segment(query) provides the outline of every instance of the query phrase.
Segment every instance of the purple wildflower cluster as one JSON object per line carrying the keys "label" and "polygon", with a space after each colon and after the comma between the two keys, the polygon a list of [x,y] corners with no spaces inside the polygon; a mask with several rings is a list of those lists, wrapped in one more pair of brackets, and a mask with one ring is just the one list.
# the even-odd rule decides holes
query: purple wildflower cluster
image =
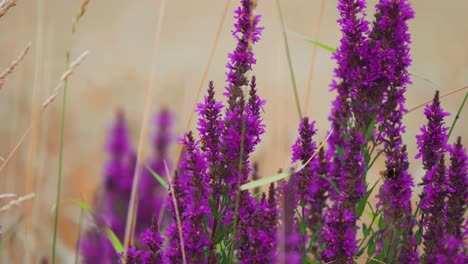
{"label": "purple wildflower cluster", "polygon": [[[262,115],[265,102],[259,95],[256,77],[248,75],[256,61],[251,47],[259,40],[263,28],[259,27],[260,16],[254,13],[256,0],[242,0],[235,12],[236,22],[232,33],[237,42],[235,50],[228,55],[224,104],[216,99],[214,83],[210,81],[205,99],[195,108],[198,114],[197,135],[192,131],[187,131],[179,141],[184,151],[179,163],[175,164],[167,193],[153,178],[150,171],[144,170],[140,192],[137,232],[142,234],[135,244],[126,249],[126,259],[119,259],[127,264],[156,263],[304,263],[319,261],[330,263],[354,263],[365,251],[374,261],[386,263],[419,263],[418,242],[424,245],[423,263],[467,263],[466,245],[468,220],[464,218],[468,202],[468,158],[460,137],[453,145],[448,145],[448,133],[443,119],[448,115],[442,109],[438,92],[424,111],[428,121],[417,138],[419,153],[426,173],[421,184],[424,189],[417,204],[420,215],[413,215],[412,204],[413,179],[410,174],[407,148],[403,141],[406,87],[411,83],[408,68],[412,62],[409,53],[410,38],[407,22],[415,16],[408,0],[380,0],[376,7],[374,21],[370,24],[365,14],[366,0],[338,0],[339,23],[343,34],[340,45],[332,57],[338,62],[330,89],[337,92],[330,115],[332,129],[327,148],[319,147],[314,138],[317,132],[314,121],[305,116],[300,122],[297,139],[292,147],[292,162],[302,165],[300,170],[291,170],[291,178],[270,185],[267,193],[245,190],[241,186],[258,177],[258,165],[251,162],[251,156],[265,132]],[[123,117],[120,113],[111,131],[108,149],[110,158],[106,171],[101,214],[96,216],[96,226],[85,234],[81,246],[85,263],[114,263],[119,258],[101,231],[103,226],[109,226],[121,239],[136,162]],[[168,111],[162,111],[156,120],[157,128],[153,142],[154,154],[147,165],[159,175],[165,175],[165,165],[168,161],[168,144],[171,138],[170,127],[172,118]],[[362,239],[358,235],[358,224],[373,188],[366,183],[369,170],[381,153],[385,158],[384,182],[378,189],[376,209],[371,207],[372,223],[362,225]],[[413,233],[418,220],[422,229]],[[450,165],[446,166],[446,153],[450,154]],[[372,224],[378,221],[378,231]]]}
{"label": "purple wildflower cluster", "polygon": [[[131,188],[136,164],[136,155],[132,145],[128,126],[123,113],[120,109],[117,113],[115,122],[109,130],[109,139],[106,146],[109,158],[104,170],[104,181],[101,187],[104,191],[99,192],[95,207],[96,213],[93,217],[95,226],[86,232],[80,241],[80,246],[84,263],[115,263],[118,257],[104,233],[105,226],[110,228],[120,240],[124,240],[125,226],[131,192]],[[149,172],[144,169],[139,194],[139,207],[136,228],[137,232],[142,232],[151,226],[153,217],[157,217],[163,201],[160,197],[165,193],[161,186],[157,185]],[[172,138],[171,131],[172,117],[168,109],[163,109],[155,118],[156,129],[153,143],[155,151],[155,157],[148,162],[149,166],[161,176],[164,171],[164,161],[168,159],[167,150]]]}

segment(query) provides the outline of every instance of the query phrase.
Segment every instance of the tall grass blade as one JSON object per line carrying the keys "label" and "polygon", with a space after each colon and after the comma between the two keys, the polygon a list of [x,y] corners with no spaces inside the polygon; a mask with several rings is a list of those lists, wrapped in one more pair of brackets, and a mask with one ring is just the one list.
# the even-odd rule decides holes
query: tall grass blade
{"label": "tall grass blade", "polygon": [[468,91],[467,93],[466,91],[465,96],[462,102],[462,103],[459,108],[453,122],[451,126],[448,135],[448,137],[449,139],[457,122],[460,117],[461,112],[463,109],[468,98]]}
{"label": "tall grass blade", "polygon": [[292,83],[292,86],[294,94],[295,102],[298,113],[299,118],[301,121],[302,117],[302,113],[300,103],[295,76],[290,53],[289,45],[287,37],[285,24],[284,20],[280,3],[280,0],[276,0],[276,4],[283,32],[283,38],[287,57],[288,65],[289,70]]}

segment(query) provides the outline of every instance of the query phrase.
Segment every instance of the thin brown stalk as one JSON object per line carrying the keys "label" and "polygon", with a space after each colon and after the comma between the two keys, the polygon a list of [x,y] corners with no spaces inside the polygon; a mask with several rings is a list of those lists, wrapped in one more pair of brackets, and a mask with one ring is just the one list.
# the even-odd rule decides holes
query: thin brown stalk
{"label": "thin brown stalk", "polygon": [[[309,107],[311,93],[312,87],[312,83],[314,74],[316,58],[317,51],[317,47],[316,45],[312,45],[312,53],[311,64],[307,82],[305,99],[304,106],[303,110],[304,116],[307,116]],[[318,19],[317,19],[316,23],[316,27],[314,31],[314,40],[320,41],[320,37],[322,20],[324,12],[326,0],[321,0]]]}
{"label": "thin brown stalk", "polygon": [[[130,244],[132,244],[134,236],[134,232],[138,207],[138,188],[143,160],[145,143],[147,136],[148,125],[150,116],[150,112],[152,108],[152,103],[154,88],[156,81],[157,52],[159,44],[162,27],[162,24],[165,12],[166,0],[162,0],[159,9],[158,19],[154,35],[152,60],[150,74],[148,81],[143,119],[141,125],[137,154],[136,166],[133,179],[132,188],[127,217],[124,241],[124,249],[128,248]],[[126,262],[126,251],[124,251],[123,262],[125,264]]]}
{"label": "thin brown stalk", "polygon": [[[448,92],[444,94],[439,97],[441,99],[448,96],[466,89],[468,89],[468,86],[464,86],[464,87],[459,88],[455,90]],[[432,99],[423,103],[412,108],[405,113],[406,114],[413,112],[413,111],[425,106],[427,104],[431,103],[432,101]]]}
{"label": "thin brown stalk", "polygon": [[[185,128],[185,132],[189,130],[193,121],[194,115],[196,108],[196,106],[207,78],[207,75],[215,53],[219,40],[220,35],[229,9],[230,4],[232,0],[227,0],[224,7],[222,16],[217,28],[216,34],[211,46],[210,52],[202,74],[202,77],[200,81],[191,111]],[[184,145],[182,144],[179,149],[175,164],[178,164],[182,156],[184,149]],[[160,225],[163,218],[162,216],[165,209],[166,208],[162,207],[159,213],[160,217],[158,219],[158,226]]]}
{"label": "thin brown stalk", "polygon": [[[64,73],[61,78],[59,82],[53,91],[52,95],[47,98],[41,105],[40,114],[42,114],[47,107],[52,103],[58,94],[60,88],[63,87],[64,82],[71,76],[74,71],[81,63],[84,59],[84,58],[90,53],[86,51],[80,55],[72,64],[73,68],[71,68]],[[18,142],[9,154],[4,160],[4,161],[0,167],[0,173],[4,169],[26,137],[30,132],[35,124],[30,124],[30,125]]]}
{"label": "thin brown stalk", "polygon": [[164,160],[164,164],[166,172],[168,179],[168,183],[170,187],[170,191],[173,204],[175,211],[176,220],[178,229],[180,242],[182,257],[183,263],[186,264],[185,246],[184,241],[180,217],[177,200],[175,197],[175,191],[173,187],[172,188],[172,183],[170,175],[169,169],[166,162]]}
{"label": "thin brown stalk", "polygon": [[3,0],[0,6],[0,17],[3,17],[8,11],[8,10],[16,5],[16,0],[5,0],[4,2]]}
{"label": "thin brown stalk", "polygon": [[20,54],[17,58],[17,59],[12,62],[8,68],[3,71],[0,75],[0,91],[4,85],[6,81],[7,76],[13,72],[14,70],[23,59],[29,50],[31,46],[31,43],[29,43]]}

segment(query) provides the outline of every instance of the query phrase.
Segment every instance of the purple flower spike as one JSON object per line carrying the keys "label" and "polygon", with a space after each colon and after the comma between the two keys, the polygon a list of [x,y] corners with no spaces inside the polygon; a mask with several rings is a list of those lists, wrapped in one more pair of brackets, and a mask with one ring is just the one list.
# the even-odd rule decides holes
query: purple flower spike
{"label": "purple flower spike", "polygon": [[164,240],[161,236],[158,229],[156,218],[153,218],[153,222],[151,228],[149,228],[144,232],[140,236],[142,244],[147,248],[142,251],[142,264],[157,264],[162,263],[162,245]]}
{"label": "purple flower spike", "polygon": [[426,106],[424,114],[428,120],[428,124],[421,128],[422,135],[416,135],[419,152],[415,158],[421,157],[426,173],[421,184],[424,188],[421,196],[421,211],[423,214],[423,225],[425,229],[424,236],[425,254],[424,259],[433,258],[442,247],[442,238],[445,237],[446,229],[446,204],[445,200],[448,190],[444,154],[446,150],[447,136],[447,132],[448,128],[444,126],[444,117],[449,114],[444,112],[440,105],[439,96],[438,90],[434,97],[432,104]]}
{"label": "purple flower spike", "polygon": [[218,166],[219,168],[220,153],[221,135],[223,127],[223,122],[221,119],[221,112],[223,108],[222,103],[215,100],[215,92],[212,80],[209,84],[208,94],[205,98],[203,103],[197,105],[197,111],[199,116],[198,125],[198,130],[202,141],[201,149],[204,153],[210,167],[208,172],[212,183],[212,188],[217,196],[219,196],[219,183],[216,177]]}
{"label": "purple flower spike", "polygon": [[193,137],[191,130],[187,133],[183,142],[186,148],[185,156],[180,165],[181,168],[184,173],[183,177],[186,178],[187,184],[185,187],[184,199],[186,204],[186,211],[182,214],[183,224],[184,240],[186,248],[187,260],[192,263],[202,263],[206,262],[204,250],[207,250],[210,244],[209,240],[209,236],[204,226],[211,212],[208,199],[210,193],[209,182],[209,178],[206,172],[206,164]]}
{"label": "purple flower spike", "polygon": [[299,231],[298,220],[295,216],[295,211],[297,203],[297,199],[296,192],[297,188],[296,177],[292,176],[288,182],[284,186],[282,195],[284,200],[283,213],[283,229],[282,235],[283,235],[281,243],[284,250],[283,254],[281,256],[284,263],[298,264],[302,263],[303,247],[303,237]]}
{"label": "purple flower spike", "polygon": [[[377,11],[370,36],[370,56],[377,59],[370,60],[374,75],[372,77],[374,85],[380,88],[373,90],[385,95],[379,108],[379,115],[377,119],[381,132],[378,140],[383,142],[386,156],[386,175],[388,176],[380,190],[378,206],[383,208],[386,223],[391,226],[384,229],[383,239],[390,241],[397,239],[402,241],[401,251],[395,253],[397,259],[403,263],[418,263],[417,247],[416,240],[412,233],[413,222],[411,212],[411,189],[414,185],[412,178],[407,171],[409,166],[406,148],[403,144],[402,135],[406,129],[401,120],[406,110],[404,105],[406,85],[410,84],[409,75],[407,68],[410,66],[411,60],[409,53],[410,36],[408,32],[407,20],[414,18],[414,13],[408,1],[404,0],[381,0],[376,7]],[[407,229],[399,238],[395,230]],[[392,243],[390,246],[395,247]]]}
{"label": "purple flower spike", "polygon": [[252,200],[249,201],[249,196],[243,195],[243,203],[248,202],[243,206],[250,206],[254,211],[252,216],[246,215],[240,218],[248,221],[242,221],[240,226],[241,230],[240,240],[241,244],[239,257],[240,263],[274,263],[276,256],[276,249],[277,241],[276,237],[277,219],[277,211],[275,197],[275,187],[271,183],[267,200],[265,193],[263,193],[260,203],[258,204]]}
{"label": "purple flower spike", "polygon": [[439,91],[436,91],[432,104],[426,106],[424,113],[429,123],[421,128],[422,135],[416,135],[419,152],[416,156],[416,158],[422,158],[423,165],[425,170],[428,171],[438,163],[445,150],[447,139],[447,133],[448,127],[444,127],[444,118],[450,114],[446,112],[440,107]]}
{"label": "purple flower spike", "polygon": [[450,155],[451,165],[448,170],[448,183],[449,191],[447,205],[447,234],[463,241],[463,237],[464,213],[466,212],[468,204],[468,160],[467,153],[461,142],[461,137],[458,137],[457,140],[450,149]]}
{"label": "purple flower spike", "polygon": [[118,255],[114,250],[110,242],[102,231],[95,228],[85,232],[80,240],[81,263],[88,264],[98,263],[107,264],[111,264],[116,262]]}
{"label": "purple flower spike", "polygon": [[230,108],[232,109],[240,95],[242,86],[247,86],[249,82],[245,75],[247,71],[252,70],[252,65],[256,63],[252,50],[252,45],[259,41],[263,28],[258,26],[260,19],[260,15],[254,15],[253,12],[255,5],[253,0],[241,0],[241,5],[235,12],[235,19],[237,20],[234,26],[236,28],[231,32],[237,41],[237,45],[234,51],[227,56],[230,60],[226,66],[228,70],[227,77],[228,86],[226,87],[228,96],[230,101]]}
{"label": "purple flower spike", "polygon": [[[338,155],[339,149],[345,147],[345,135],[349,133],[349,125],[352,112],[358,113],[352,103],[356,98],[357,91],[365,88],[368,84],[362,82],[366,69],[367,48],[367,41],[366,36],[368,32],[368,23],[365,19],[365,0],[340,0],[338,3],[338,9],[341,17],[338,21],[341,27],[342,35],[338,49],[333,55],[333,59],[337,60],[337,66],[334,71],[335,79],[330,86],[332,90],[337,90],[337,96],[332,105],[331,114],[329,118],[332,124],[333,131],[329,141],[330,146],[327,155],[331,160],[333,157],[333,164],[330,169],[330,178],[337,184],[339,189],[343,186],[338,179],[343,172],[341,164],[345,157]],[[367,111],[366,109],[360,109],[361,113]],[[337,194],[332,192],[332,198]],[[362,101],[354,105],[361,105]]]}
{"label": "purple flower spike", "polygon": [[132,150],[128,127],[122,110],[118,110],[115,122],[109,129],[109,138],[106,147],[109,157],[104,170],[104,176],[103,191],[97,200],[96,209],[97,214],[93,218],[96,225],[86,232],[80,242],[80,248],[83,260],[83,263],[115,263],[117,260],[117,255],[103,232],[103,226],[109,227],[121,239],[123,239],[125,228],[125,224],[128,207],[128,202],[130,199],[131,185],[133,177],[134,169],[132,161]]}
{"label": "purple flower spike", "polygon": [[[318,158],[314,157],[301,171],[295,174],[298,184],[298,194],[300,210],[303,216],[303,220],[311,231],[313,233],[317,232],[317,228],[323,224],[323,209],[325,208],[327,196],[327,192],[329,189],[329,184],[320,174],[325,175],[327,172],[325,167],[324,158],[325,160],[323,149]],[[315,125],[315,121],[309,122],[308,117],[303,118],[298,130],[299,136],[292,148],[292,162],[300,161],[302,165],[306,164],[315,152],[317,148],[313,137],[316,133]]]}
{"label": "purple flower spike", "polygon": [[[300,161],[303,164],[307,164],[306,163],[312,156],[316,149],[316,144],[313,140],[313,136],[315,136],[317,131],[315,128],[315,122],[313,121],[309,123],[309,118],[304,116],[298,130],[299,136],[292,148],[292,162]],[[317,177],[317,175],[313,175],[316,171],[311,170],[311,166],[312,162],[309,162],[303,170],[296,174],[297,179],[298,191],[299,202],[304,204],[302,207],[311,200],[309,196],[309,187],[311,187],[311,179]]]}
{"label": "purple flower spike", "polygon": [[[139,205],[136,230],[139,234],[151,226],[153,217],[157,217],[161,209],[164,198],[167,192],[164,189],[154,178],[149,170],[145,167],[142,172],[139,194]],[[155,116],[154,122],[155,126],[155,131],[153,137],[153,157],[146,164],[155,172],[162,177],[166,175],[165,162],[171,167],[168,150],[171,143],[174,137],[172,133],[172,126],[174,118],[171,112],[168,109],[164,108]]]}
{"label": "purple flower spike", "polygon": [[327,213],[324,227],[321,236],[323,240],[321,243],[326,245],[321,254],[323,261],[337,263],[353,263],[353,258],[358,249],[356,237],[356,219],[353,212],[337,204],[336,204],[327,210]]}
{"label": "purple flower spike", "polygon": [[439,161],[431,170],[427,172],[423,180],[424,185],[424,189],[421,195],[421,212],[423,212],[423,225],[425,229],[423,236],[424,237],[425,255],[428,259],[432,258],[435,253],[436,255],[443,246],[441,238],[444,238],[446,234],[446,205],[445,198],[447,195],[447,181],[445,173],[444,157],[442,156]]}
{"label": "purple flower spike", "polygon": [[[435,257],[430,259],[428,263],[445,264],[449,263],[454,264],[464,264],[468,263],[468,256],[466,250],[466,245],[463,240],[455,238],[456,237],[452,236],[446,240],[443,246],[439,251],[439,252]],[[465,252],[462,250],[465,249]]]}

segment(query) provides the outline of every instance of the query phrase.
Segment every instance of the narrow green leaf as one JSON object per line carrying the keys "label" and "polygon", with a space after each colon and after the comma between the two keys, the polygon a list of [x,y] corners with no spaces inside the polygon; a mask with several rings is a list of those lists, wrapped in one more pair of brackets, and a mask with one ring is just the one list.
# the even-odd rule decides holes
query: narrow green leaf
{"label": "narrow green leaf", "polygon": [[375,254],[376,246],[374,240],[374,239],[372,236],[369,241],[368,248],[367,247],[367,252],[368,256],[373,256],[374,252]]}
{"label": "narrow green leaf", "polygon": [[356,214],[358,218],[361,217],[364,211],[364,209],[368,199],[376,186],[378,182],[378,180],[374,185],[364,196],[359,202],[357,206],[356,213]]}
{"label": "narrow green leaf", "polygon": [[310,38],[309,37],[297,32],[289,30],[287,30],[287,34],[288,33],[306,41],[316,46],[331,52],[334,53],[336,52],[336,48],[330,46],[320,42],[314,40]]}
{"label": "narrow green leaf", "polygon": [[468,92],[466,92],[465,96],[458,110],[454,120],[451,126],[448,134],[448,137],[449,139],[457,122],[460,117],[460,114],[463,109],[468,98]]}
{"label": "narrow green leaf", "polygon": [[365,136],[365,140],[369,141],[370,140],[372,136],[372,132],[373,132],[376,120],[376,119],[377,118],[373,117],[366,131]]}
{"label": "narrow green leaf", "polygon": [[370,228],[369,230],[367,226],[364,222],[363,224],[363,233],[366,238],[368,236],[370,232]]}
{"label": "narrow green leaf", "polygon": [[169,190],[169,186],[166,181],[153,170],[147,165],[144,166],[149,170],[149,171],[154,178],[168,191]]}
{"label": "narrow green leaf", "polygon": [[122,244],[116,235],[110,228],[106,227],[105,227],[104,231],[106,235],[106,236],[112,244],[114,248],[114,249],[117,253],[121,253],[124,252],[124,248]]}

